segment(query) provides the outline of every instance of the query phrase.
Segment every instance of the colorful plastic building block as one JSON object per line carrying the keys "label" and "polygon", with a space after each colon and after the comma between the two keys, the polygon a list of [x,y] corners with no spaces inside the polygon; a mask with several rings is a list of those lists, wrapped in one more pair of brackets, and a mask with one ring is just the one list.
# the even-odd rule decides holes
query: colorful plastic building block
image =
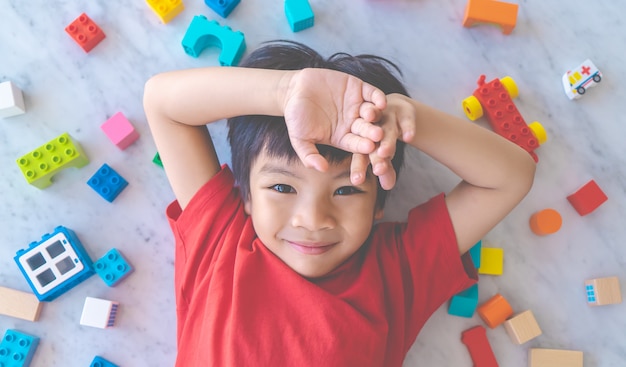
{"label": "colorful plastic building block", "polygon": [[481,265],[481,258],[482,240],[480,240],[469,250],[470,256],[474,265],[475,269],[479,269]]}
{"label": "colorful plastic building block", "polygon": [[314,14],[308,0],[285,0],[284,7],[285,12],[289,25],[293,32],[297,32],[311,27],[314,25]]}
{"label": "colorful plastic building block", "polygon": [[593,179],[580,188],[574,193],[568,196],[567,199],[577,212],[579,215],[584,216],[594,211],[598,207],[605,202],[608,198],[606,195]]}
{"label": "colorful plastic building block", "polygon": [[107,201],[112,202],[123,190],[128,184],[128,182],[107,164],[103,164],[98,170],[86,183]]}
{"label": "colorful plastic building block", "polygon": [[101,128],[108,137],[119,149],[123,150],[125,149],[139,138],[139,134],[138,133],[122,112],[118,112],[102,124]]}
{"label": "colorful plastic building block", "polygon": [[70,36],[84,51],[88,53],[106,37],[104,33],[97,24],[92,21],[85,13],[83,13],[64,29]]}
{"label": "colorful plastic building block", "polygon": [[467,347],[474,364],[474,367],[498,367],[498,364],[492,349],[486,335],[486,329],[480,325],[464,331],[462,334],[461,340]]}
{"label": "colorful plastic building block", "polygon": [[74,287],[94,274],[93,263],[83,246],[74,232],[66,227],[58,226],[52,233],[44,235],[41,241],[31,243],[28,249],[19,250],[14,258],[16,263],[28,282],[36,297],[41,301],[51,301]]}
{"label": "colorful plastic building block", "polygon": [[529,223],[531,230],[536,234],[541,236],[556,233],[560,229],[562,224],[562,220],[561,216],[559,212],[553,209],[548,208],[537,212],[533,214],[530,218]]}
{"label": "colorful plastic building block", "polygon": [[119,304],[118,302],[90,297],[86,297],[80,321],[81,325],[94,327],[103,329],[112,327],[114,326]]}
{"label": "colorful plastic building block", "polygon": [[99,259],[94,263],[95,271],[110,288],[116,285],[122,280],[126,278],[134,269],[127,261],[119,250],[113,248],[106,253],[103,257]]}
{"label": "colorful plastic building block", "polygon": [[149,6],[155,13],[159,18],[163,24],[166,24],[179,14],[184,10],[184,5],[182,0],[145,0]]}
{"label": "colorful plastic building block", "polygon": [[475,284],[463,291],[453,296],[450,301],[448,310],[448,314],[462,317],[471,318],[476,310],[478,303],[478,284]]}
{"label": "colorful plastic building block", "polygon": [[588,59],[575,69],[566,71],[562,78],[562,83],[566,94],[570,100],[581,98],[588,88],[593,87],[601,81],[603,75],[593,63]]}
{"label": "colorful plastic building block", "polygon": [[22,91],[14,84],[10,81],[7,81],[0,83],[0,118],[6,118],[26,113],[23,97]]}
{"label": "colorful plastic building block", "polygon": [[0,287],[0,314],[22,319],[29,321],[37,321],[39,317],[42,305],[34,294],[8,288],[4,287]]}
{"label": "colorful plastic building block", "polygon": [[587,280],[585,283],[587,298],[587,303],[592,306],[598,306],[612,304],[618,304],[622,302],[622,298],[621,293],[619,279],[615,277],[609,277]]}
{"label": "colorful plastic building block", "polygon": [[519,345],[523,344],[532,339],[542,334],[542,332],[531,310],[526,310],[504,322],[504,326],[508,334],[513,342]]}
{"label": "colorful plastic building block", "polygon": [[64,133],[52,140],[17,159],[16,161],[27,182],[32,185],[40,189],[44,189],[52,184],[52,176],[64,169],[70,167],[80,168],[88,164],[89,161],[81,146],[71,138],[68,133]]}
{"label": "colorful plastic building block", "polygon": [[465,10],[463,21],[463,27],[470,27],[476,24],[494,24],[501,27],[503,34],[509,35],[513,30],[516,24],[518,9],[518,5],[510,3],[493,0],[468,0]]}
{"label": "colorful plastic building block", "polygon": [[205,4],[225,19],[240,2],[240,0],[204,0]]}
{"label": "colorful plastic building block", "polygon": [[478,307],[477,311],[482,320],[492,329],[505,322],[514,313],[512,308],[506,299],[501,294],[496,294],[490,299]]}
{"label": "colorful plastic building block", "polygon": [[473,121],[481,117],[485,113],[491,126],[495,132],[513,142],[527,151],[537,163],[538,158],[534,151],[547,140],[547,134],[541,124],[535,121],[528,126],[512,100],[518,95],[518,89],[514,80],[508,76],[501,79],[494,79],[486,84],[485,75],[481,75],[477,81],[478,87],[471,96],[463,100],[462,105],[466,116]]}
{"label": "colorful plastic building block", "polygon": [[160,157],[159,153],[157,152],[153,158],[152,162],[157,165],[163,168],[163,164]]}
{"label": "colorful plastic building block", "polygon": [[502,248],[485,248],[484,246],[481,250],[481,265],[478,270],[479,274],[498,275],[502,275],[503,271],[503,264],[504,252]]}
{"label": "colorful plastic building block", "polygon": [[28,367],[37,348],[39,342],[39,338],[13,329],[8,329],[5,333],[1,343],[0,344],[0,366],[5,367]]}
{"label": "colorful plastic building block", "polygon": [[90,367],[119,367],[111,362],[99,356],[96,356],[92,362],[91,361]]}
{"label": "colorful plastic building block", "polygon": [[246,48],[244,34],[239,31],[235,32],[229,26],[220,26],[218,22],[213,20],[209,21],[205,16],[197,15],[192,20],[188,28],[182,41],[184,52],[193,57],[197,58],[204,49],[210,46],[221,47],[221,52],[219,56],[219,62],[221,66],[233,66],[238,64]]}
{"label": "colorful plastic building block", "polygon": [[528,354],[528,367],[583,367],[583,352],[581,351],[547,349],[531,348]]}

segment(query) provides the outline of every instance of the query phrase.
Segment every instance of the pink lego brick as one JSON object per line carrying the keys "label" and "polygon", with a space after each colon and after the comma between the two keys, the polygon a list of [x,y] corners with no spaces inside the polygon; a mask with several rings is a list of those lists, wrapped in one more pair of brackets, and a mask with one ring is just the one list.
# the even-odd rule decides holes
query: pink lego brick
{"label": "pink lego brick", "polygon": [[118,112],[101,125],[101,128],[113,143],[119,148],[123,150],[126,148],[139,138],[139,135],[133,126],[121,112]]}

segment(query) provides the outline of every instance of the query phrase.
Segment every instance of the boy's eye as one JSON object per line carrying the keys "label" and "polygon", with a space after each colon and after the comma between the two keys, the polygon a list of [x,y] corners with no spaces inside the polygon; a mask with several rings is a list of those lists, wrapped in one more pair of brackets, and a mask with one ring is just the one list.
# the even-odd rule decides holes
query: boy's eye
{"label": "boy's eye", "polygon": [[363,192],[357,188],[353,186],[345,186],[339,188],[335,191],[335,195],[339,195],[343,196],[346,195],[350,195],[355,194]]}
{"label": "boy's eye", "polygon": [[270,187],[270,189],[280,193],[295,193],[295,189],[292,186],[284,184],[277,184]]}

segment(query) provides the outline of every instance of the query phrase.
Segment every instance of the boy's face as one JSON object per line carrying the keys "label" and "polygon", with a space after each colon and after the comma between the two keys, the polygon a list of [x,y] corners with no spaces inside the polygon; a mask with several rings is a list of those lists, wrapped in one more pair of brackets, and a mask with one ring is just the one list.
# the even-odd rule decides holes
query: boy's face
{"label": "boy's face", "polygon": [[370,233],[375,219],[380,219],[383,213],[382,209],[376,209],[377,186],[376,177],[369,172],[364,183],[354,187],[350,181],[350,158],[338,164],[331,164],[329,170],[323,173],[304,167],[300,161],[289,162],[286,158],[269,157],[263,152],[251,166],[250,179],[250,195],[245,204],[245,211],[251,216],[255,231],[264,245],[290,267],[303,276],[313,278],[325,275],[335,269],[352,255],[363,245]]}

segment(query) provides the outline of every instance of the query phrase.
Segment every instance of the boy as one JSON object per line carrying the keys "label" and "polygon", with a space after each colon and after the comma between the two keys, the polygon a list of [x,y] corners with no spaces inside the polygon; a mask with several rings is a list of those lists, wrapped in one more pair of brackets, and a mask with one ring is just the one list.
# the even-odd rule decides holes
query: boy
{"label": "boy", "polygon": [[[465,252],[504,217],[529,191],[534,177],[534,162],[524,150],[487,130],[409,99],[404,88],[390,70],[391,63],[377,57],[337,54],[326,60],[305,45],[273,42],[250,54],[239,68],[209,68],[171,72],[155,76],[147,82],[144,100],[145,112],[176,199],[166,210],[176,241],[175,279],[178,323],[178,366],[401,366],[405,356],[429,316],[447,299],[476,282],[476,272]],[[462,180],[449,194],[438,196],[410,211],[407,223],[373,223],[382,217],[385,191],[394,185],[406,142],[452,169]],[[220,166],[205,124],[228,117],[234,175],[227,166]]]}

